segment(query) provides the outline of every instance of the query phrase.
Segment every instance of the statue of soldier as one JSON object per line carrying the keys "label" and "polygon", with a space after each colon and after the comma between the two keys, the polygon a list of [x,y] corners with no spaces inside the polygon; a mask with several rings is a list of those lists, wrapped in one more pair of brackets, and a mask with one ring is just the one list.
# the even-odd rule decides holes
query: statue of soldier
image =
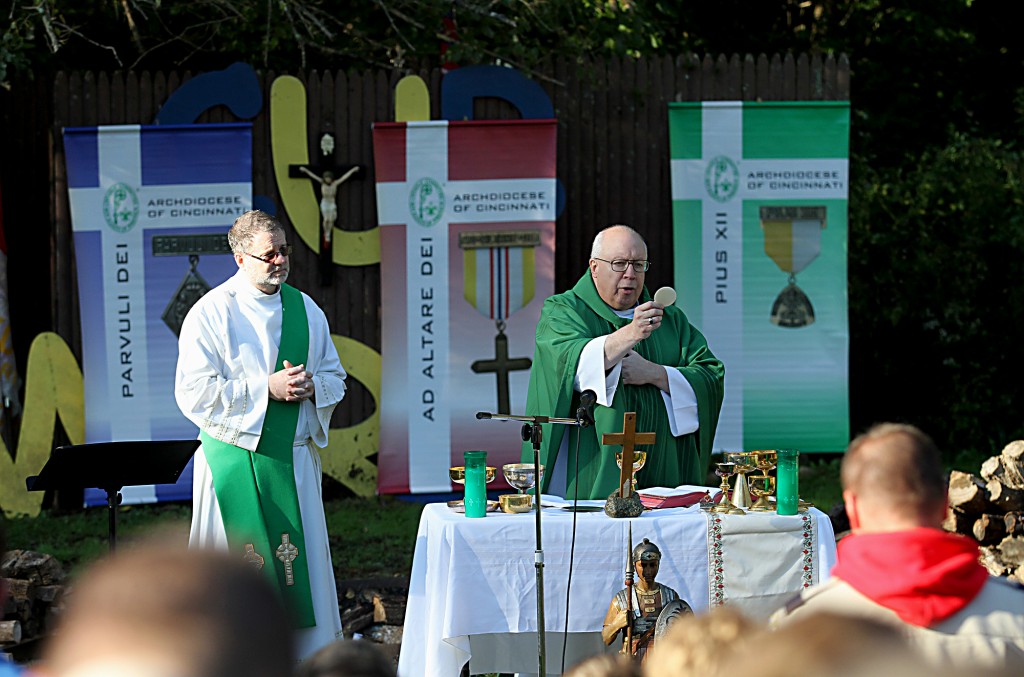
{"label": "statue of soldier", "polygon": [[[688,605],[680,600],[677,592],[671,588],[655,581],[660,566],[661,552],[657,546],[645,537],[632,551],[632,559],[636,574],[636,584],[618,591],[611,600],[602,629],[602,637],[605,644],[610,645],[621,631],[630,626],[631,632],[624,635],[621,653],[630,654],[642,660],[655,638],[656,625],[663,609],[677,600],[688,610]],[[631,636],[631,647],[626,644],[626,636]]]}

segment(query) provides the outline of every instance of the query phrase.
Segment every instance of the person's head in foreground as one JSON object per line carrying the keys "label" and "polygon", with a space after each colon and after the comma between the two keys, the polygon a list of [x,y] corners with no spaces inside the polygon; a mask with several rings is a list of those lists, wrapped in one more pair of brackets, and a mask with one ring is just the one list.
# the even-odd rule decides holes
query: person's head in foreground
{"label": "person's head in foreground", "polygon": [[885,423],[874,426],[851,442],[842,462],[841,479],[847,513],[853,532],[894,531],[919,527],[939,528],[945,516],[947,490],[941,455],[931,438],[915,427],[903,424]]}
{"label": "person's head in foreground", "polygon": [[394,665],[375,644],[366,640],[339,640],[322,648],[299,665],[295,677],[395,677],[396,669]]}
{"label": "person's head in foreground", "polygon": [[759,626],[740,612],[730,607],[716,607],[707,612],[679,617],[654,644],[648,653],[644,665],[644,674],[648,677],[663,677],[669,675],[676,677],[709,677],[719,674],[718,670],[729,657],[746,641],[757,633]]}
{"label": "person's head in foreground", "polygon": [[75,582],[56,632],[47,642],[38,669],[39,674],[62,677],[285,677],[295,669],[293,630],[278,595],[250,565],[220,552],[189,550],[179,546],[151,544],[120,552],[93,565]]}
{"label": "person's head in foreground", "polygon": [[642,672],[638,662],[625,655],[619,654],[599,654],[584,660],[564,672],[562,677],[642,677]]}

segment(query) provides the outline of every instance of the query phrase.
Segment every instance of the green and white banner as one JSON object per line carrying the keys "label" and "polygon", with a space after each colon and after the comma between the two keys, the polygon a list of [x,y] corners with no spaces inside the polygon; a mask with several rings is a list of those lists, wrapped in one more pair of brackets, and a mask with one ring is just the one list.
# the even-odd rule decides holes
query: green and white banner
{"label": "green and white banner", "polygon": [[849,102],[706,102],[670,104],[669,113],[676,283],[681,306],[726,366],[725,399],[715,441],[716,450],[794,448],[806,452],[843,451],[849,440],[848,373],[847,230]]}

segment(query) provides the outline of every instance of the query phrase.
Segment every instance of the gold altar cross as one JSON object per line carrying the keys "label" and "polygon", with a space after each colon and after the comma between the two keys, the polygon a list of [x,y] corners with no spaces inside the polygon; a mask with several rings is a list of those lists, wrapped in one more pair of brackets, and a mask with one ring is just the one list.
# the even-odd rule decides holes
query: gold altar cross
{"label": "gold altar cross", "polygon": [[276,550],[276,555],[278,559],[284,563],[285,570],[286,584],[288,586],[294,585],[293,561],[299,556],[299,551],[297,547],[290,542],[290,537],[288,533],[282,533],[282,542]]}
{"label": "gold altar cross", "polygon": [[619,497],[628,497],[632,492],[632,469],[634,457],[634,446],[639,445],[655,444],[656,432],[636,432],[636,412],[627,412],[624,414],[623,433],[607,433],[602,435],[602,445],[619,445],[623,447],[619,487]]}
{"label": "gold altar cross", "polygon": [[258,571],[261,570],[264,565],[264,557],[255,551],[253,544],[247,543],[245,546],[245,552],[243,556],[243,561],[252,566]]}

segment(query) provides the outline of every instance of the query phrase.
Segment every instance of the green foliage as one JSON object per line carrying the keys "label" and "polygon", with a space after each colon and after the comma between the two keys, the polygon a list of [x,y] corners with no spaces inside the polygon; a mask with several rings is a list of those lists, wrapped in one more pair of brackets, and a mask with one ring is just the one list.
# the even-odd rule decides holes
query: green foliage
{"label": "green foliage", "polygon": [[1021,152],[1001,141],[954,133],[951,141],[895,168],[875,168],[861,160],[852,168],[850,260],[851,382],[854,432],[878,420],[912,421],[930,433],[950,459],[964,452],[995,453],[1008,441],[1024,436],[1019,380],[1023,363],[1019,340],[1024,333],[1024,163]]}

